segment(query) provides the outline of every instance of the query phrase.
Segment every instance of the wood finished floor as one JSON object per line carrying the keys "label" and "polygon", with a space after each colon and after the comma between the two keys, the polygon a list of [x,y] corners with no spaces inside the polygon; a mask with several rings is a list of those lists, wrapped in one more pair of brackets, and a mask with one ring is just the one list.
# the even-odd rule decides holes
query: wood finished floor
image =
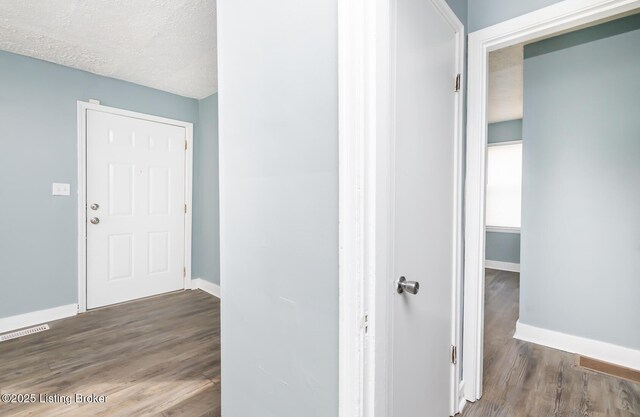
{"label": "wood finished floor", "polygon": [[462,417],[636,417],[640,416],[640,385],[627,381],[589,371],[577,366],[575,355],[514,339],[513,335],[519,312],[519,274],[501,271],[487,270],[486,275],[485,310],[484,379],[484,393],[481,400],[467,404]]}
{"label": "wood finished floor", "polygon": [[74,317],[49,323],[52,328],[45,332],[0,343],[0,393],[75,395],[74,393],[107,395],[106,404],[0,404],[0,417],[16,416],[110,416],[114,417],[155,416],[220,417],[220,344],[219,299],[198,290],[178,292],[96,310]]}

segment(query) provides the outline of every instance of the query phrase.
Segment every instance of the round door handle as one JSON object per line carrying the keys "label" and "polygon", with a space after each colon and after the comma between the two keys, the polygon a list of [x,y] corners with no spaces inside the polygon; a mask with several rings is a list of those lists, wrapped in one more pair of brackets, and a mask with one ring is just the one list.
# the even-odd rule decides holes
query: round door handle
{"label": "round door handle", "polygon": [[90,223],[94,224],[98,224],[100,222],[99,218],[95,217],[93,217],[90,219]]}
{"label": "round door handle", "polygon": [[397,291],[400,295],[401,294],[406,291],[406,292],[414,295],[418,293],[420,287],[419,282],[415,281],[407,281],[405,277],[403,276],[399,278],[397,286]]}
{"label": "round door handle", "polygon": [[100,206],[98,205],[100,204],[94,203],[92,204],[91,204],[90,208],[93,210],[98,210]]}

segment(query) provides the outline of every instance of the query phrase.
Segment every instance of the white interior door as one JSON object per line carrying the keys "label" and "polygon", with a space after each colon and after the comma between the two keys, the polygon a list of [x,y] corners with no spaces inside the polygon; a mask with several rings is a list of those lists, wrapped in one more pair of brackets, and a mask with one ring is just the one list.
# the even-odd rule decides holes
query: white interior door
{"label": "white interior door", "polygon": [[419,290],[416,295],[406,291],[394,294],[392,301],[392,417],[444,417],[450,415],[453,369],[451,349],[454,322],[452,316],[455,264],[454,234],[456,220],[456,103],[455,81],[456,71],[456,31],[431,0],[397,0],[395,55],[394,194],[394,247],[393,268],[396,280],[403,275],[409,281],[419,281]]}
{"label": "white interior door", "polygon": [[88,109],[86,122],[87,136],[87,308],[93,308],[185,288],[183,283],[185,236],[185,158],[186,128],[178,126]]}

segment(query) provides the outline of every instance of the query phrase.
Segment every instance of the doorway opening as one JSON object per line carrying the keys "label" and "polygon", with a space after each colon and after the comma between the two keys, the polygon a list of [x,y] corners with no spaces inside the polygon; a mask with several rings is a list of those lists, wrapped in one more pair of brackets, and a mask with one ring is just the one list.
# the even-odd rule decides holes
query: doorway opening
{"label": "doorway opening", "polygon": [[483,363],[485,367],[484,378],[488,386],[494,386],[497,379],[504,378],[502,371],[511,369],[509,364],[513,359],[512,352],[518,352],[513,337],[519,315],[520,297],[520,273],[522,206],[523,98],[523,45],[519,44],[489,53],[487,151],[486,169],[485,260],[484,298],[485,302]]}
{"label": "doorway opening", "polygon": [[[603,271],[611,229],[626,230],[615,235],[625,238],[629,226],[610,227],[618,220],[601,213],[615,213],[620,218],[626,218],[626,201],[630,194],[638,195],[637,159],[626,165],[637,153],[626,128],[614,128],[615,133],[605,134],[597,126],[620,126],[618,115],[624,113],[627,86],[611,101],[605,93],[630,68],[637,72],[637,64],[628,62],[628,46],[621,47],[621,53],[599,41],[611,42],[619,36],[621,44],[637,45],[624,36],[639,31],[637,12],[640,2],[613,1],[581,5],[561,3],[470,34],[469,42],[469,85],[465,267],[464,372],[466,399],[474,402],[484,394],[492,402],[497,394],[515,398],[514,387],[531,392],[534,382],[499,373],[521,369],[521,375],[544,379],[546,374],[535,362],[546,363],[562,371],[566,382],[575,376],[575,353],[630,368],[640,366],[634,340],[614,333],[619,321],[609,320],[610,325],[598,325],[614,308],[605,308],[601,297],[621,287],[623,272],[614,274],[621,285],[602,285],[603,280],[592,280],[593,271]],[[522,57],[524,75],[520,92],[524,105],[521,112],[495,119],[495,63],[509,55]],[[521,159],[521,189],[516,188],[518,177],[514,168]],[[474,416],[483,407],[474,405],[466,410],[465,416]],[[544,401],[539,401],[537,413],[546,415]],[[535,402],[523,395],[517,398],[520,404]],[[597,305],[599,309],[598,320],[588,317]],[[554,66],[552,60],[563,56],[562,65]],[[610,65],[609,75],[596,73]],[[600,49],[584,52],[589,43]],[[573,106],[564,101],[574,99]]]}

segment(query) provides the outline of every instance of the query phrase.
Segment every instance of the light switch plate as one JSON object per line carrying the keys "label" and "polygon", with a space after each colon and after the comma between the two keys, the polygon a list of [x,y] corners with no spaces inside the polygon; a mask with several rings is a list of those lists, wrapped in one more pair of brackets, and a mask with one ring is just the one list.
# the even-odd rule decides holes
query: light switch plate
{"label": "light switch plate", "polygon": [[57,196],[70,196],[70,184],[66,183],[53,183],[52,186],[52,195]]}

